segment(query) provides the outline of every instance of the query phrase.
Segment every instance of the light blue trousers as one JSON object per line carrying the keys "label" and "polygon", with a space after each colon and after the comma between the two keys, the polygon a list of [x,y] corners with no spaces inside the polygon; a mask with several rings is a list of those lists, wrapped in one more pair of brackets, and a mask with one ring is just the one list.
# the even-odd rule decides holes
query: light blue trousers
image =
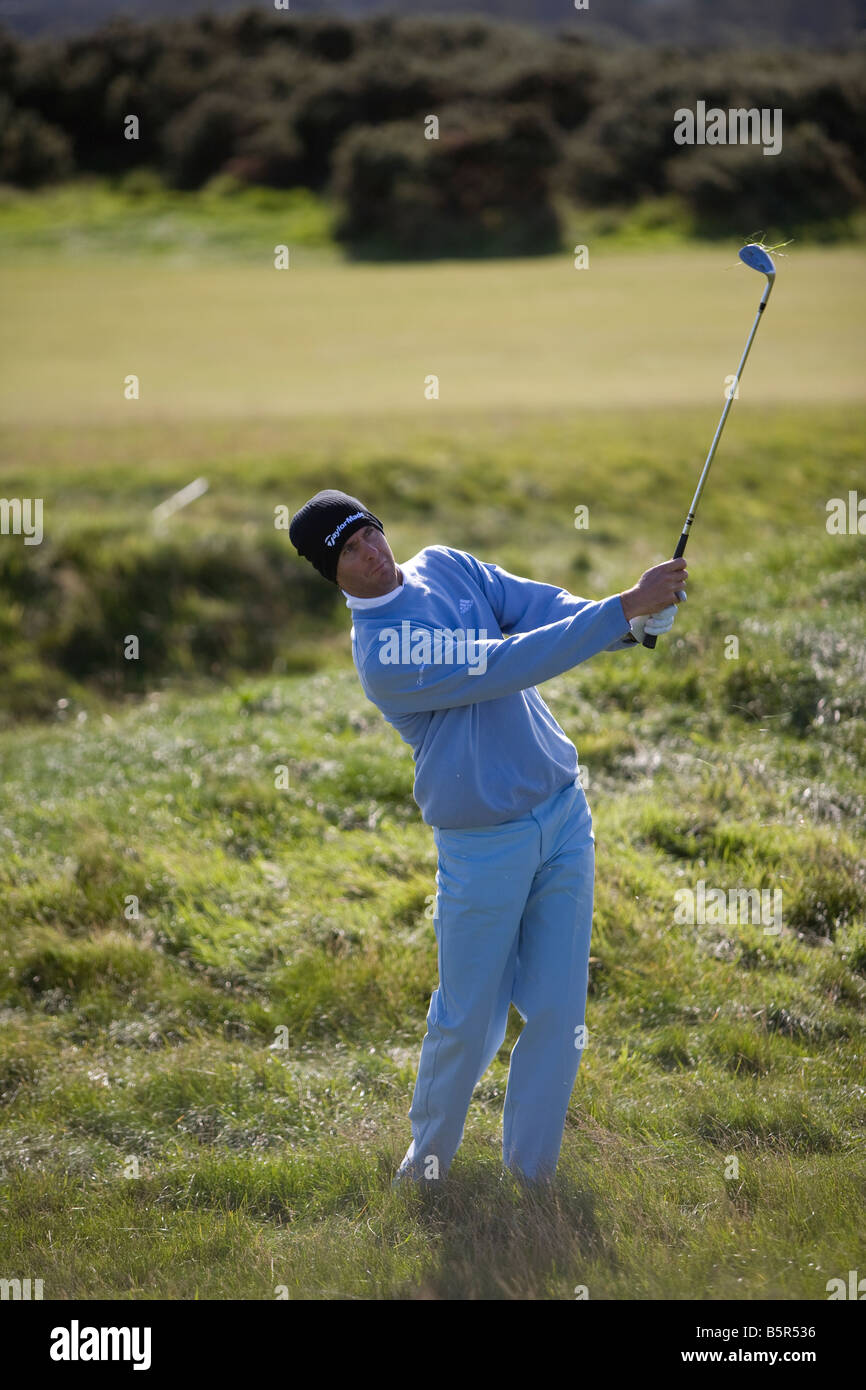
{"label": "light blue trousers", "polygon": [[435,930],[438,948],[439,983],[431,998],[411,1109],[412,1141],[394,1181],[434,1179],[445,1175],[460,1144],[473,1089],[492,1062],[505,1037],[509,1007],[512,1000],[525,1023],[511,1052],[503,1115],[502,1153],[504,1166],[532,1181],[552,1176],[557,1167],[568,1106],[583,1049],[594,883],[594,842],[591,812],[577,779],[519,818],[497,826],[463,830],[433,828],[438,854]]}

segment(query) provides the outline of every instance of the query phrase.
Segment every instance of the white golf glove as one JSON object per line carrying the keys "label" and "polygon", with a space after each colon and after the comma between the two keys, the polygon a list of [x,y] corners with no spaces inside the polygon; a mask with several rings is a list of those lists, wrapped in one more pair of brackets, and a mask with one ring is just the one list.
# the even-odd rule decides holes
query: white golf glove
{"label": "white golf glove", "polygon": [[[651,635],[661,635],[671,629],[677,613],[677,605],[673,604],[652,615],[641,615],[630,620],[630,628],[638,642],[642,642],[645,633]],[[683,591],[683,600],[686,595]]]}

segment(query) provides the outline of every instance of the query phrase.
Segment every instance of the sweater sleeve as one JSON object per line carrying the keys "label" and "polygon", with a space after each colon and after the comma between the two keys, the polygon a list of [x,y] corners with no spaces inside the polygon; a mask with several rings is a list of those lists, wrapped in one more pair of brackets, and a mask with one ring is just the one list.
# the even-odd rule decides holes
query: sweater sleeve
{"label": "sweater sleeve", "polygon": [[[455,642],[451,660],[422,664],[384,660],[386,651],[373,640],[362,656],[359,677],[370,699],[391,713],[409,713],[461,706],[510,695],[550,679],[608,648],[614,638],[628,628],[619,594],[597,602],[582,600],[577,612],[528,631],[495,639],[479,639],[465,643],[463,650]],[[431,642],[436,629],[428,625],[412,622],[412,635],[429,633]]]}
{"label": "sweater sleeve", "polygon": [[[502,631],[510,635],[529,631],[583,611],[592,601],[572,594],[560,587],[514,575],[495,563],[481,561],[467,552],[448,547],[443,547],[467,570],[481,589],[497,617]],[[636,644],[629,623],[625,619],[623,629],[603,650],[619,650]]]}

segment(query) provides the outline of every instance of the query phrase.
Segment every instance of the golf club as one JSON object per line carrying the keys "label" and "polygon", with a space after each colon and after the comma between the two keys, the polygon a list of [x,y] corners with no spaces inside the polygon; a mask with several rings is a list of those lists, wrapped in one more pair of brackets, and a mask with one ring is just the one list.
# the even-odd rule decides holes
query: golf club
{"label": "golf club", "polygon": [[[726,419],[731,407],[757,328],[773,287],[776,272],[772,258],[759,244],[749,243],[738,252],[740,260],[749,267],[763,273],[768,279],[735,377],[728,392],[727,399],[681,534],[672,559],[680,558],[684,553],[699,501]],[[656,647],[657,637],[651,634],[643,636],[643,646],[650,648]],[[684,591],[679,591],[685,598]]]}

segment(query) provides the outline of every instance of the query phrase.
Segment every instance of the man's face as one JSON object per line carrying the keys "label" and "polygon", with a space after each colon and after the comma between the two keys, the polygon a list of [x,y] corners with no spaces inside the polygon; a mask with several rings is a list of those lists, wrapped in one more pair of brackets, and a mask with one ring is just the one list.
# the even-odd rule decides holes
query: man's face
{"label": "man's face", "polygon": [[374,525],[368,524],[353,533],[340,550],[336,574],[337,583],[346,593],[359,597],[377,597],[392,591],[400,582],[399,574],[389,545],[383,533]]}

